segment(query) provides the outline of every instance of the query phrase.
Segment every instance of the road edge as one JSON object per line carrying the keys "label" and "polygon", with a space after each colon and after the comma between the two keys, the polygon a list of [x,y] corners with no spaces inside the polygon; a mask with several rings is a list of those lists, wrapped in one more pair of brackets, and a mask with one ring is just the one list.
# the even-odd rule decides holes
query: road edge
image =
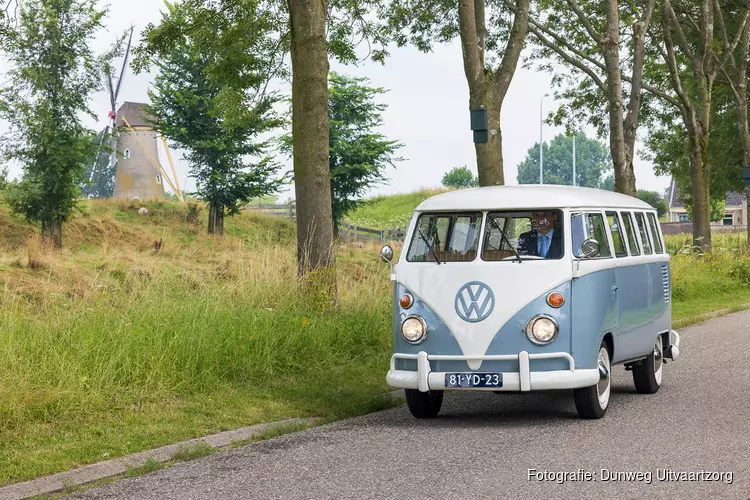
{"label": "road edge", "polygon": [[[145,468],[178,460],[185,455],[185,451],[202,447],[207,449],[209,453],[230,448],[239,443],[244,444],[248,441],[260,438],[271,431],[289,428],[291,433],[301,431],[298,426],[310,427],[328,422],[324,419],[311,417],[291,419],[249,426],[191,439],[109,460],[84,466],[74,469],[6,486],[0,488],[0,500],[21,500],[45,495],[49,495],[76,488],[126,474],[140,468]],[[394,399],[403,397],[403,390],[387,392]]]}

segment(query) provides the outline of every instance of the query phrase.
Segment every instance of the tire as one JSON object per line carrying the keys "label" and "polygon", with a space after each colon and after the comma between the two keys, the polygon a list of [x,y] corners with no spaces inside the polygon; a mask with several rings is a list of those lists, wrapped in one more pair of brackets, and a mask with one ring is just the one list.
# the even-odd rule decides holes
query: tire
{"label": "tire", "polygon": [[597,366],[600,372],[600,382],[592,386],[574,390],[574,397],[575,405],[580,417],[590,419],[598,419],[604,416],[608,407],[611,393],[611,363],[610,354],[606,342],[602,340],[598,357]]}
{"label": "tire", "polygon": [[661,336],[658,336],[652,352],[648,357],[633,366],[632,371],[634,384],[637,392],[643,394],[653,394],[657,392],[662,384],[664,360],[663,346]]}
{"label": "tire", "polygon": [[412,415],[416,418],[432,418],[437,416],[441,408],[443,400],[443,391],[434,391],[422,392],[412,389],[405,389],[405,394],[408,407]]}

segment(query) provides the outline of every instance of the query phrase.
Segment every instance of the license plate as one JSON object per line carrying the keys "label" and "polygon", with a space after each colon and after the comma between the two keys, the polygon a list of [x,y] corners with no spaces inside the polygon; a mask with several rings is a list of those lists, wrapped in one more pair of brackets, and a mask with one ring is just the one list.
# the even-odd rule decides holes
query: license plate
{"label": "license plate", "polygon": [[492,372],[488,372],[486,373],[446,373],[445,378],[445,385],[447,388],[458,387],[462,388],[485,387],[502,387],[502,373]]}

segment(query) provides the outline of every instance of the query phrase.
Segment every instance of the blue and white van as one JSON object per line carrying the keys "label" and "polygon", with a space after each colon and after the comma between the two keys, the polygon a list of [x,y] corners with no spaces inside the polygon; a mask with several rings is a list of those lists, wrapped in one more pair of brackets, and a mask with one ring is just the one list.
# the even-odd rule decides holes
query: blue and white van
{"label": "blue and white van", "polygon": [[[484,187],[450,192],[430,198],[417,207],[407,231],[404,248],[390,275],[394,285],[393,322],[393,354],[387,376],[388,385],[405,389],[409,409],[416,418],[434,417],[440,412],[444,390],[528,391],[573,388],[575,406],[583,418],[601,418],[608,407],[611,389],[611,366],[622,363],[632,374],[638,393],[656,393],[662,382],[665,359],[677,359],[680,337],[671,327],[670,258],[665,249],[655,208],[633,197],[597,189],[546,185]],[[393,261],[393,249],[385,245],[380,256],[387,262]]]}

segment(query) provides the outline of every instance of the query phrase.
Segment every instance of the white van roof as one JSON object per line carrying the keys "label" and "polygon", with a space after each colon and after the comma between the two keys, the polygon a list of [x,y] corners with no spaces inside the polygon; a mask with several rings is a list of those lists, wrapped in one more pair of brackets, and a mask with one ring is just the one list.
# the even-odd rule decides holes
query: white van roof
{"label": "white van roof", "polygon": [[590,188],[554,185],[544,185],[527,184],[507,186],[492,186],[452,191],[431,197],[420,204],[415,210],[420,211],[489,210],[509,210],[537,208],[616,208],[648,210],[655,210],[650,205],[636,198],[622,194],[604,190]]}

